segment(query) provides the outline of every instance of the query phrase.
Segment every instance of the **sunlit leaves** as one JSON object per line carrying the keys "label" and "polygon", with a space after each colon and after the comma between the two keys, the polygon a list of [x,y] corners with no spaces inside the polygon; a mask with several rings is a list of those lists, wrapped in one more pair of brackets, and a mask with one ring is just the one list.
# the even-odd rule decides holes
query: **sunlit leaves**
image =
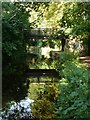
{"label": "sunlit leaves", "polygon": [[57,102],[58,104],[58,108],[56,114],[57,114],[58,118],[71,118],[72,116],[73,120],[75,118],[82,118],[87,117],[88,111],[87,107],[88,97],[87,99],[88,91],[88,71],[83,67],[84,66],[80,64],[78,60],[76,60],[74,55],[72,55],[69,53],[62,53],[61,56],[61,60],[63,61],[58,61],[63,63],[60,70],[59,66],[60,67],[59,65],[58,69],[61,72],[59,72],[62,77],[62,78],[59,83],[59,93],[58,102]]}

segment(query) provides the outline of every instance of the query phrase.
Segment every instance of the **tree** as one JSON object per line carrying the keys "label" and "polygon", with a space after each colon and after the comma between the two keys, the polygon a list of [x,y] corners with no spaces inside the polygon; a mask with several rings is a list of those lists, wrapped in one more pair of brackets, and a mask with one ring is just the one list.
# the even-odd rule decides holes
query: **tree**
{"label": "tree", "polygon": [[3,81],[3,85],[2,89],[3,93],[3,103],[5,103],[8,101],[12,100],[16,100],[16,101],[20,100],[26,96],[27,96],[29,85],[29,80],[26,78],[25,73],[26,69],[30,68],[29,67],[29,60],[32,60],[32,58],[36,58],[36,55],[32,54],[28,51],[27,46],[32,46],[33,44],[36,46],[37,46],[37,42],[36,40],[32,41],[28,36],[31,36],[31,34],[28,34],[35,25],[37,20],[40,18],[38,17],[36,19],[30,22],[29,19],[32,18],[31,13],[34,11],[39,11],[39,12],[38,16],[41,16],[38,6],[43,6],[43,3],[16,3],[18,2],[12,3],[7,3],[3,2],[2,5],[2,41],[3,57],[2,55],[3,60],[2,64],[3,68],[2,70],[3,74],[2,75]]}
{"label": "tree", "polygon": [[87,52],[85,53],[89,55],[90,53],[89,47],[90,48],[88,45],[89,45],[89,34],[90,30],[89,26],[90,22],[89,16],[90,18],[90,4],[86,3],[66,3],[63,16],[61,20],[62,26],[62,27],[66,28],[66,32],[68,29],[71,29],[71,31],[70,35],[75,36],[78,41],[82,41],[83,47],[84,45],[84,51]]}
{"label": "tree", "polygon": [[[90,22],[90,5],[89,3],[75,2],[69,2],[71,3],[66,2],[62,2],[58,3],[54,2],[50,2],[48,6],[43,15],[43,21],[45,22],[42,22],[41,21],[41,26],[43,26],[43,23],[45,24],[45,26],[51,27],[53,31],[53,27],[54,29],[58,28],[60,32],[56,31],[55,33],[58,37],[59,34],[61,37],[62,30],[64,31],[65,35],[68,35],[69,42],[71,36],[74,37],[72,40],[75,38],[78,40],[76,41],[82,41],[82,45],[84,46],[84,52],[85,50],[86,54],[89,54],[90,53],[89,50],[90,47],[88,46],[89,44],[89,34],[90,30],[89,26]],[[62,38],[59,39],[62,40]]]}
{"label": "tree", "polygon": [[2,57],[2,68],[3,66],[2,72],[3,86],[2,84],[3,99],[3,103],[4,103],[10,100],[19,100],[26,96],[27,92],[28,92],[29,82],[24,76],[25,76],[24,73],[25,69],[28,68],[27,59],[27,55],[26,46],[28,42],[26,38],[24,36],[25,33],[24,29],[28,29],[29,27],[28,17],[28,13],[26,10],[26,8],[27,4],[9,3],[2,3],[2,29],[2,50],[3,48]]}

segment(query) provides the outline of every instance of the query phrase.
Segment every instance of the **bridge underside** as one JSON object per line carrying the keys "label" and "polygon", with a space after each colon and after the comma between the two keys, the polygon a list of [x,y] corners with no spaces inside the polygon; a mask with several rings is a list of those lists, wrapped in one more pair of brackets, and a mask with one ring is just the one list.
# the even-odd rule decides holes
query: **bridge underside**
{"label": "bridge underside", "polygon": [[[54,82],[52,81],[57,82],[58,82],[59,74],[55,69],[27,69],[29,70],[25,71],[26,77],[31,78],[37,78],[37,81],[31,81],[34,82],[40,83],[39,82],[41,83],[46,82]],[[53,78],[49,81],[46,81],[48,80],[44,81],[39,80],[41,79],[39,78],[44,77]],[[55,78],[57,79],[54,79]]]}

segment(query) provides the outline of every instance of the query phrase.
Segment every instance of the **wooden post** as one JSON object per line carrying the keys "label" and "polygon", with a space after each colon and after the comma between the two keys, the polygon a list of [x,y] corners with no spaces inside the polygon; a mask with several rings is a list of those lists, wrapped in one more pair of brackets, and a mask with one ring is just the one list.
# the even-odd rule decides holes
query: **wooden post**
{"label": "wooden post", "polygon": [[37,80],[38,78],[38,83],[40,83],[40,80],[38,76]]}

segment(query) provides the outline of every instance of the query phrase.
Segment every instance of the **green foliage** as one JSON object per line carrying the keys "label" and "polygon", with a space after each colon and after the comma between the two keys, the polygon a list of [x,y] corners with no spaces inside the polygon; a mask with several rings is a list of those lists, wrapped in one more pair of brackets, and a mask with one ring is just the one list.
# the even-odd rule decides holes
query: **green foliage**
{"label": "green foliage", "polygon": [[[79,118],[86,118],[88,114],[88,108],[87,110],[88,102],[88,73],[86,69],[81,65],[77,59],[75,59],[75,55],[73,55],[70,53],[62,53],[61,58],[59,62],[59,66],[57,66],[60,74],[61,78],[59,82],[59,92],[58,103],[57,101],[58,106],[56,114],[57,114],[58,118],[65,118],[69,119],[72,118],[70,119]],[[59,68],[60,66],[61,64],[61,68]]]}
{"label": "green foliage", "polygon": [[[55,36],[62,36],[61,33],[62,29],[63,30],[65,34],[69,36],[70,39],[70,36],[74,36],[77,40],[78,41],[82,41],[82,43],[84,47],[84,53],[89,54],[90,54],[90,49],[89,51],[90,47],[89,48],[90,40],[90,34],[89,36],[90,30],[90,3],[76,2],[58,2],[60,3],[54,2],[50,2],[47,7],[47,8],[44,12],[43,16],[42,17],[42,21],[40,27],[46,26],[48,28],[52,28],[53,34],[54,32]],[[58,28],[60,32],[59,33],[55,30],[55,32],[53,29],[55,29],[57,28]],[[60,40],[62,39],[61,37]],[[44,24],[43,22],[44,20]]]}
{"label": "green foliage", "polygon": [[58,96],[58,85],[55,83],[50,83],[52,84],[48,83],[47,84],[43,84],[45,85],[40,89],[37,89],[37,97],[33,98],[35,99],[35,101],[32,107],[32,111],[34,116],[38,119],[38,118],[47,119],[55,118],[55,113],[54,115],[56,104],[56,103]]}
{"label": "green foliage", "polygon": [[28,67],[28,65],[26,61],[27,59],[27,55],[26,46],[28,42],[25,40],[27,40],[24,35],[25,33],[24,29],[28,29],[29,25],[28,20],[28,12],[26,12],[24,4],[8,3],[2,3],[2,50],[3,48],[2,55],[2,61],[3,67],[2,71],[3,85],[3,103],[6,103],[7,101],[14,100],[19,100],[26,96],[27,91],[28,92],[27,88],[28,89],[29,82],[24,77],[24,72]]}
{"label": "green foliage", "polygon": [[[68,29],[68,28],[72,30],[68,33],[71,35],[76,36],[74,37],[78,36],[78,38],[76,39],[82,41],[83,47],[84,45],[84,51],[83,49],[84,54],[88,54],[89,56],[90,52],[88,44],[89,46],[89,41],[90,35],[89,37],[90,27],[89,29],[90,23],[90,2],[89,4],[87,3],[81,3],[77,2],[79,3],[66,3],[65,6],[63,16],[61,20],[61,26],[66,29],[64,30],[67,31]],[[80,39],[78,39],[79,38],[80,36]]]}
{"label": "green foliage", "polygon": [[[19,100],[26,96],[29,86],[29,82],[24,76],[24,71],[29,68],[56,68],[59,73],[61,78],[59,82],[59,97],[57,97],[56,89],[54,85],[46,85],[42,91],[38,91],[38,96],[35,103],[33,107],[33,112],[36,117],[42,117],[46,119],[47,114],[51,118],[55,117],[55,108],[57,108],[56,113],[57,117],[62,118],[73,118],[71,119],[87,116],[87,110],[88,100],[87,95],[88,91],[87,82],[88,84],[87,70],[81,65],[77,59],[77,55],[72,54],[65,52],[61,53],[58,60],[49,59],[44,62],[42,61],[46,59],[35,61],[39,57],[34,54],[29,54],[30,50],[27,50],[27,46],[31,46],[35,47],[36,46],[43,47],[48,46],[51,48],[55,48],[55,45],[60,48],[61,44],[61,40],[64,38],[69,41],[71,36],[76,38],[78,41],[82,41],[85,49],[85,53],[87,49],[88,51],[90,40],[90,27],[89,29],[90,23],[90,3],[72,3],[74,2],[68,3],[64,2],[56,3],[57,2],[41,3],[36,2],[28,3],[6,3],[2,2],[2,31],[3,65],[3,101],[4,103],[11,100]],[[48,40],[37,42],[34,38],[32,42],[29,37],[31,28],[42,28],[46,27],[52,29],[49,31],[45,31],[49,36],[54,37]],[[58,107],[55,105],[58,98]],[[34,64],[38,62],[38,65]],[[68,38],[65,36],[68,35]]]}
{"label": "green foliage", "polygon": [[47,2],[45,6],[44,3],[25,3],[19,2],[21,3],[15,2],[16,3],[8,2],[10,3],[3,2],[2,5],[2,48],[3,50],[2,55],[3,61],[2,59],[3,68],[3,72],[2,76],[3,80],[3,103],[6,103],[7,101],[14,100],[19,100],[26,96],[28,91],[29,86],[29,82],[28,79],[25,78],[25,70],[29,68],[29,64],[32,60],[33,58],[37,59],[39,57],[29,52],[28,53],[27,46],[37,46],[38,43],[35,40],[31,42],[29,37],[27,36],[31,36],[29,35],[31,27],[34,28],[32,27],[36,26],[36,19],[38,24],[39,17],[32,21],[30,22],[29,20],[31,16],[32,19],[31,13],[34,11],[40,14],[36,15],[38,16],[42,16],[41,13],[42,15],[40,8],[41,7],[44,9],[47,4]]}

